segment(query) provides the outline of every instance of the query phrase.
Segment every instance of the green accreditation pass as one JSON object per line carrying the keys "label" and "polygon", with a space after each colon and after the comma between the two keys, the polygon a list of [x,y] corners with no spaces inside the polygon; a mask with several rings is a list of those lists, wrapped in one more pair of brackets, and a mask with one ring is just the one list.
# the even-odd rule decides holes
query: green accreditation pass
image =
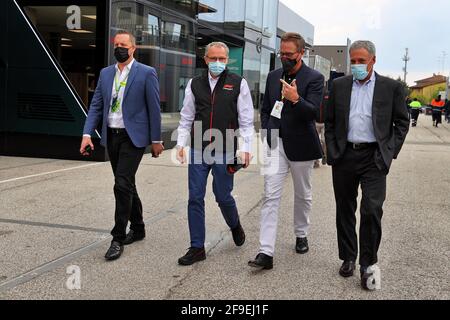
{"label": "green accreditation pass", "polygon": [[114,83],[115,87],[115,91],[113,95],[113,98],[111,106],[111,111],[112,113],[116,113],[120,111],[121,102],[119,98],[119,93],[121,89],[126,87],[128,75],[127,78],[123,80],[125,81],[119,82],[116,75]]}

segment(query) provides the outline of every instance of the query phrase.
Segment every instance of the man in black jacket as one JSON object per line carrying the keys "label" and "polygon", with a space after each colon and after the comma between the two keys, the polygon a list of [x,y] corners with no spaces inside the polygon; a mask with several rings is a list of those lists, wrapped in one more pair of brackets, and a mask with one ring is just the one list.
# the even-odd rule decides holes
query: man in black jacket
{"label": "man in black jacket", "polygon": [[265,197],[261,215],[260,250],[255,260],[249,262],[249,266],[260,269],[272,269],[275,248],[278,214],[284,182],[290,170],[293,178],[295,194],[294,216],[295,220],[296,250],[298,254],[306,254],[309,249],[307,238],[310,225],[309,217],[312,209],[312,171],[315,160],[322,158],[322,151],[319,138],[315,126],[315,117],[322,101],[324,84],[324,78],[321,74],[305,65],[302,60],[305,50],[305,40],[297,33],[286,33],[281,40],[280,57],[284,68],[271,72],[268,77],[261,116],[262,127],[267,133],[267,140],[271,150],[265,157]]}
{"label": "man in black jacket", "polygon": [[361,184],[362,192],[360,232],[360,247],[361,283],[363,288],[368,289],[374,288],[366,281],[372,277],[370,270],[378,261],[377,254],[382,237],[381,221],[383,213],[383,206],[386,196],[386,177],[393,161],[399,154],[409,129],[409,116],[405,101],[405,92],[400,82],[375,74],[376,50],[375,45],[369,41],[357,41],[350,48],[352,75],[335,80],[327,109],[326,126],[327,160],[333,168],[333,182],[336,200],[339,258],[344,261],[339,273],[344,277],[351,277],[354,273],[358,249],[355,214],[357,207],[358,188]]}

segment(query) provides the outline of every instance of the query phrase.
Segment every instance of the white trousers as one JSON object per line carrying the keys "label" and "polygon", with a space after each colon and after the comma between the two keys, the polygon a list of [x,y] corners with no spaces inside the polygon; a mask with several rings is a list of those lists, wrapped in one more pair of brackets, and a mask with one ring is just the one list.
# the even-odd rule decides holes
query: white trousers
{"label": "white trousers", "polygon": [[266,169],[265,180],[265,195],[261,215],[260,244],[260,253],[273,257],[275,249],[278,221],[278,214],[284,184],[290,170],[293,179],[295,196],[294,213],[294,231],[297,238],[307,238],[310,225],[310,221],[309,217],[312,210],[312,173],[314,161],[300,162],[293,162],[289,161],[285,153],[281,138],[278,145],[279,147],[278,153],[273,151],[271,155],[265,154],[265,165]]}

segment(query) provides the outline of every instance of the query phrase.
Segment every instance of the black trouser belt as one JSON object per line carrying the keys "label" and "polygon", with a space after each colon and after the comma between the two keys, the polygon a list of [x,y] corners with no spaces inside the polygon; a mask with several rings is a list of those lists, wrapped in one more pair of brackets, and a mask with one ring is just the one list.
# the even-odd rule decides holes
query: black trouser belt
{"label": "black trouser belt", "polygon": [[375,141],[375,143],[350,143],[349,141],[348,146],[348,147],[354,150],[359,150],[371,148],[376,147],[378,145]]}
{"label": "black trouser belt", "polygon": [[126,129],[122,128],[109,128],[108,126],[108,130],[110,133],[117,134],[126,133]]}

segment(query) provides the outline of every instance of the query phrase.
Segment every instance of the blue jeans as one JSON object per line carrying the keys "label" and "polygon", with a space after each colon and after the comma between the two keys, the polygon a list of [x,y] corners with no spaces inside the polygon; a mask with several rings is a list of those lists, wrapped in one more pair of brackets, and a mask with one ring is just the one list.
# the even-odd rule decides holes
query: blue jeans
{"label": "blue jeans", "polygon": [[226,168],[226,161],[234,158],[233,154],[229,155],[221,154],[214,155],[214,161],[205,161],[200,150],[191,149],[191,160],[189,166],[189,193],[188,216],[191,245],[192,248],[203,248],[205,241],[205,198],[208,175],[212,170],[213,180],[213,192],[226,222],[230,229],[236,228],[239,223],[239,216],[235,201],[231,194],[233,190],[234,180],[234,176],[227,173]]}

